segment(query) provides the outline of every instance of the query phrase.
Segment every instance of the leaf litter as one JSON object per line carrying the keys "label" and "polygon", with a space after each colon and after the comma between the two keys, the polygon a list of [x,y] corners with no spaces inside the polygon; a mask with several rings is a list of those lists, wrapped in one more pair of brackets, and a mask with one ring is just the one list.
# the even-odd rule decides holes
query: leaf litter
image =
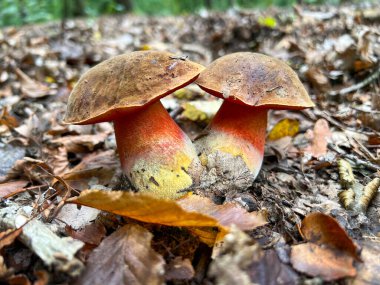
{"label": "leaf litter", "polygon": [[[379,74],[380,44],[378,40],[379,8],[376,4],[364,6],[345,4],[338,8],[333,6],[309,7],[298,5],[291,10],[273,8],[263,11],[232,10],[227,13],[210,12],[180,17],[151,18],[132,15],[86,20],[67,20],[62,31],[59,22],[0,30],[0,127],[0,191],[2,198],[1,210],[24,207],[23,219],[34,218],[56,236],[70,236],[85,246],[75,249],[78,259],[74,263],[85,270],[80,280],[98,280],[111,272],[97,264],[103,256],[116,271],[115,283],[124,277],[161,282],[168,280],[173,284],[182,284],[183,280],[218,284],[241,277],[249,283],[270,284],[294,284],[302,280],[311,282],[316,275],[323,282],[339,278],[347,281],[350,275],[354,284],[377,283],[378,247],[380,228],[380,196],[376,188],[365,195],[366,211],[353,211],[343,205],[338,194],[346,189],[340,178],[338,160],[345,159],[352,168],[356,182],[364,186],[378,181],[380,173],[380,123]],[[116,145],[111,125],[106,123],[95,126],[66,126],[60,125],[69,93],[82,73],[90,67],[112,56],[129,51],[149,49],[167,50],[206,65],[219,56],[236,51],[253,51],[268,54],[286,61],[298,74],[317,105],[314,109],[300,112],[273,110],[269,119],[269,133],[262,170],[253,185],[244,192],[230,192],[226,196],[202,197],[193,196],[193,202],[161,202],[168,207],[160,208],[157,202],[126,191],[131,189],[129,183],[121,173],[116,152]],[[220,103],[198,89],[190,86],[162,101],[172,116],[191,138],[197,137],[215,113]],[[27,284],[33,278],[45,282],[73,283],[73,263],[67,268],[67,260],[59,254],[53,257],[61,266],[53,272],[43,256],[37,254],[37,264],[15,272],[9,256],[3,255],[1,270],[2,281],[20,280]],[[97,199],[107,197],[117,205],[117,197],[130,197],[129,208],[148,213],[149,221],[133,215],[121,218],[118,213],[92,212],[85,207],[72,204],[65,205],[65,200],[91,196],[91,190]],[[125,256],[140,262],[153,255],[157,270],[146,275],[126,268]],[[17,236],[22,243],[13,242],[4,249],[12,251],[11,256],[23,253],[36,254],[37,250],[30,246],[31,237]],[[233,237],[228,247],[222,248],[230,234],[236,235],[233,222],[248,234],[247,238]],[[110,246],[108,237],[124,250],[129,242],[134,247],[119,253]],[[355,261],[353,244],[360,244],[363,248],[360,258],[363,262]],[[101,200],[87,201],[99,209],[114,211],[111,205],[101,206]],[[203,246],[199,239],[211,245],[218,239],[212,250]],[[309,213],[324,213],[331,218],[314,214],[319,217],[310,219]],[[194,220],[179,220],[178,213]],[[157,210],[156,214],[145,206],[146,202]],[[300,233],[296,228],[305,217]],[[320,253],[318,262],[311,249]],[[299,261],[295,253],[309,259]],[[320,231],[314,240],[308,235]],[[260,222],[253,225],[250,220],[259,218]],[[328,261],[329,266],[322,266],[320,260]],[[142,253],[135,249],[145,244]],[[224,233],[217,237],[218,228]],[[337,254],[347,257],[343,261]],[[123,231],[131,236],[121,236]]]}

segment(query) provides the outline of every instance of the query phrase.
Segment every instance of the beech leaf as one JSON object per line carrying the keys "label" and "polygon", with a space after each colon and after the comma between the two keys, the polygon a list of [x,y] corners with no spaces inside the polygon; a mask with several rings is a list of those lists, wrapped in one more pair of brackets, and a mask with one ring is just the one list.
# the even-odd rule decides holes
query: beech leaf
{"label": "beech leaf", "polygon": [[[144,194],[119,191],[86,190],[78,197],[69,199],[68,202],[74,203],[95,208],[144,222],[171,226],[197,228],[191,231],[201,237],[201,240],[212,246],[217,235],[214,230],[210,232],[210,227],[214,227],[218,228],[220,232],[217,238],[222,238],[228,231],[228,227],[234,224],[240,229],[244,230],[253,229],[267,223],[266,214],[262,212],[253,212],[249,213],[242,208],[234,204],[215,205],[210,199],[194,195],[188,195],[178,201],[158,199],[150,195]],[[203,230],[204,226],[208,229]]]}
{"label": "beech leaf", "polygon": [[162,256],[155,252],[151,247],[152,234],[144,228],[137,225],[130,224],[122,227],[112,234],[103,240],[101,244],[90,254],[85,270],[81,276],[76,282],[76,284],[87,285],[105,284],[109,285],[130,284],[143,284],[158,285],[163,283],[164,277],[164,268],[165,262]]}

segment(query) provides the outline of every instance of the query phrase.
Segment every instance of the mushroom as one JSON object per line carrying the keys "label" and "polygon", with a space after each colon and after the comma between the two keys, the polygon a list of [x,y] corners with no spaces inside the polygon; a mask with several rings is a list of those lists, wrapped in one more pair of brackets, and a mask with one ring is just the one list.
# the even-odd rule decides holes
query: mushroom
{"label": "mushroom", "polygon": [[230,190],[242,190],[250,186],[260,171],[263,159],[267,122],[268,109],[287,109],[298,110],[314,106],[306,91],[295,72],[286,63],[262,54],[246,52],[239,52],[224,56],[214,61],[201,73],[196,82],[205,91],[213,95],[224,99],[224,102],[202,136],[196,139],[195,143],[201,162],[205,169],[201,176],[201,188],[211,187],[214,191],[225,193]]}
{"label": "mushroom", "polygon": [[65,124],[91,124],[108,121],[112,121],[114,125],[116,141],[120,160],[123,171],[136,189],[153,194],[157,197],[174,199],[184,194],[182,192],[198,182],[201,168],[197,154],[191,141],[187,136],[177,125],[162,105],[159,99],[189,84],[195,80],[204,67],[198,64],[166,52],[150,51],[138,51],[116,56],[101,63],[87,71],[79,80],[69,97],[66,115],[64,120]]}

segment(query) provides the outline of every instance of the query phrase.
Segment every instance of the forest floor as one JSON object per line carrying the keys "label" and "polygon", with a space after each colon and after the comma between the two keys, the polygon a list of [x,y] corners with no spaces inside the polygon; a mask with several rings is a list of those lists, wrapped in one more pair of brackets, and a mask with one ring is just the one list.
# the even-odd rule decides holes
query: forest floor
{"label": "forest floor", "polygon": [[[0,30],[0,194],[2,198],[0,208],[0,277],[3,283],[18,284],[155,284],[347,284],[380,284],[380,195],[376,195],[380,182],[380,6],[298,7],[288,10],[240,11],[160,18],[126,15],[87,20],[83,19]],[[128,193],[128,183],[121,174],[112,123],[78,126],[61,124],[69,94],[81,75],[92,66],[113,56],[137,50],[166,50],[207,66],[213,60],[228,53],[243,51],[260,52],[283,60],[295,69],[317,107],[301,111],[270,111],[263,169],[253,185],[244,191],[234,191],[226,195],[205,193],[207,197],[190,197],[187,202],[164,202]],[[193,140],[199,135],[216,112],[221,102],[193,84],[161,100],[175,120]],[[97,209],[65,203],[86,189],[104,189],[104,196],[95,190],[93,196],[76,204],[92,205],[94,199],[100,204]],[[211,225],[191,214],[197,202],[205,207],[196,210],[217,220]],[[215,228],[229,232],[222,243],[217,235],[214,248]],[[200,222],[196,225],[175,220],[180,214]],[[125,202],[126,212],[112,212],[112,203],[119,205]],[[251,222],[254,216],[256,225],[247,230],[242,224]],[[168,213],[153,211],[160,204]],[[110,189],[126,191],[114,195]]]}

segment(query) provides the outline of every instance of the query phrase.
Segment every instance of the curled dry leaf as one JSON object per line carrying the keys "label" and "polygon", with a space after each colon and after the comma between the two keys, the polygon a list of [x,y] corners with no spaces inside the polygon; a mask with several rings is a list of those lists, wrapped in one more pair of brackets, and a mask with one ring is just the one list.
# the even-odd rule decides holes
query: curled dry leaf
{"label": "curled dry leaf", "polygon": [[83,158],[81,162],[68,172],[67,172],[61,176],[72,188],[83,190],[89,188],[89,183],[92,182],[102,185],[108,185],[115,174],[116,170],[119,165],[119,163],[115,156],[115,152],[112,150],[89,154]]}
{"label": "curled dry leaf", "polygon": [[309,153],[314,157],[318,158],[327,154],[327,147],[328,143],[331,138],[332,134],[330,131],[328,122],[324,119],[319,119],[315,124],[313,131],[309,130],[307,134],[309,138],[312,142],[310,146],[308,146],[305,150],[305,152]]}
{"label": "curled dry leaf", "polygon": [[18,228],[20,229],[14,229],[16,230],[10,229],[0,233],[0,249],[13,243],[16,238],[22,233],[22,228]]}
{"label": "curled dry leaf", "polygon": [[294,136],[298,133],[299,129],[299,120],[289,119],[286,118],[278,122],[271,130],[268,135],[268,140],[277,140],[287,136],[293,137]]}
{"label": "curled dry leaf", "polygon": [[21,89],[24,96],[31,98],[38,98],[46,96],[50,94],[50,88],[34,80],[27,75],[21,70],[19,68],[15,68],[15,72],[19,79],[21,83]]}
{"label": "curled dry leaf", "polygon": [[293,246],[291,253],[291,262],[294,268],[299,271],[312,276],[318,276],[327,281],[335,280],[345,277],[352,277],[356,275],[356,270],[353,264],[353,260],[360,260],[357,251],[357,247],[347,234],[341,227],[336,220],[331,217],[321,213],[310,213],[303,221],[300,230],[301,234],[308,243]]}
{"label": "curled dry leaf", "polygon": [[105,239],[91,254],[88,260],[86,268],[84,272],[75,284],[87,285],[100,284],[116,285],[121,284],[145,284],[158,285],[163,283],[164,266],[165,262],[161,255],[155,252],[151,247],[152,234],[147,230],[142,227],[137,225],[130,224],[122,227]]}
{"label": "curled dry leaf", "polygon": [[[149,195],[118,191],[84,190],[79,197],[72,198],[67,201],[69,202],[92,207],[119,215],[145,222],[171,226],[197,228],[197,233],[203,241],[212,246],[216,237],[215,233],[210,235],[208,231],[210,227],[216,227],[221,231],[217,238],[222,238],[228,231],[228,227],[234,224],[239,228],[244,230],[253,229],[267,223],[266,214],[259,212],[253,212],[249,213],[235,204],[215,205],[210,199],[201,197],[194,195],[189,195],[179,201],[165,200],[159,199]],[[201,229],[206,227],[206,235],[202,238],[204,233]]]}
{"label": "curled dry leaf", "polygon": [[81,153],[91,151],[93,151],[95,147],[99,145],[104,142],[107,137],[107,134],[103,133],[99,133],[99,134],[90,135],[86,135],[66,136],[62,137],[52,140],[52,143],[62,145],[66,148],[67,152],[77,153]]}

